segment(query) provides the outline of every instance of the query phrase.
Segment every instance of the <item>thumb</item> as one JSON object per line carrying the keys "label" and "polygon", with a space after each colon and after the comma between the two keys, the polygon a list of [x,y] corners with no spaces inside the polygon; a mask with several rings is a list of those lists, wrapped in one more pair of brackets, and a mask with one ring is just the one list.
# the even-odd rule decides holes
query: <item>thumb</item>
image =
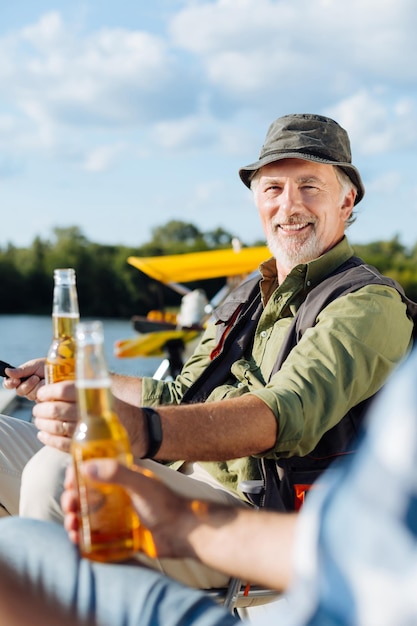
{"label": "thumb", "polygon": [[119,482],[124,483],[123,477],[124,471],[128,469],[115,459],[111,458],[105,458],[103,459],[94,459],[86,461],[82,464],[81,469],[82,474],[90,478],[100,482]]}
{"label": "thumb", "polygon": [[158,480],[156,476],[148,469],[135,466],[131,469],[113,458],[104,458],[100,459],[93,459],[86,461],[82,464],[81,470],[84,475],[99,482],[114,482],[134,491],[137,491],[149,482],[149,478]]}

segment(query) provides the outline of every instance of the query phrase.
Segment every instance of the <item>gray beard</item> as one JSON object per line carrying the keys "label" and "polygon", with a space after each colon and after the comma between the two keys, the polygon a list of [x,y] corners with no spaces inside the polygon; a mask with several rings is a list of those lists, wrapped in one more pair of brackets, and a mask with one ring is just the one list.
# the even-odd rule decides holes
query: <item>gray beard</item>
{"label": "gray beard", "polygon": [[321,256],[323,250],[314,233],[304,242],[290,241],[286,241],[284,245],[279,242],[274,235],[270,233],[267,239],[267,244],[269,249],[277,262],[287,268],[292,269],[298,265],[306,263]]}

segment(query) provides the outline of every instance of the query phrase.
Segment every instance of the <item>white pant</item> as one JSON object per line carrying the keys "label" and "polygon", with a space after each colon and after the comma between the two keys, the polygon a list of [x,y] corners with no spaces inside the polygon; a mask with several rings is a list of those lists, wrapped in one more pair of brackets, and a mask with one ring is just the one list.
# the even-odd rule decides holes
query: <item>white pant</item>
{"label": "white pant", "polygon": [[[71,459],[70,455],[40,443],[36,436],[37,430],[34,425],[12,417],[0,415],[0,515],[5,514],[51,520],[62,523],[63,517],[60,505],[60,496],[63,490],[63,481],[66,467]],[[167,467],[155,462],[135,459],[136,463],[147,466],[174,490],[191,498],[198,498],[227,503],[243,503],[239,499],[213,479],[209,473],[196,463],[186,465],[183,473],[174,471]],[[222,587],[227,584],[228,577],[190,559],[182,560],[166,559],[152,560],[140,555],[140,560],[157,569],[188,585],[201,588]]]}
{"label": "white pant", "polygon": [[0,415],[0,517],[6,515],[17,515],[19,510],[19,497],[22,471],[26,464],[43,446],[36,436],[37,430],[33,424],[27,422],[16,418]]}

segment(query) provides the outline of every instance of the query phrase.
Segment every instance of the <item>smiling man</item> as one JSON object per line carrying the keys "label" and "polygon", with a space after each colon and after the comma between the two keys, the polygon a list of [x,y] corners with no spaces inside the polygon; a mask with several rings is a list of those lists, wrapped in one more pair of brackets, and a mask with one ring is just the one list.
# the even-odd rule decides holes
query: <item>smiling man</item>
{"label": "smiling man", "polygon": [[[405,355],[411,343],[415,305],[408,300],[399,285],[356,258],[344,234],[355,206],[365,194],[359,171],[352,165],[348,133],[334,121],[319,115],[297,114],[279,118],[270,127],[258,161],[239,170],[241,180],[252,190],[273,258],[262,264],[259,274],[241,284],[215,312],[196,350],[174,382],[113,376],[115,407],[129,433],[135,457],[169,461],[183,459],[170,467],[150,461],[153,470],[181,492],[196,497],[227,501],[243,497],[238,488],[239,481],[259,476],[259,457],[271,458],[278,466],[277,505],[290,510],[298,509],[309,487],[337,456],[351,454],[366,405]],[[3,454],[0,478],[0,501],[12,514],[17,506],[10,496],[10,476],[19,485],[23,462],[7,452],[16,448],[20,436],[34,455],[25,468],[21,492],[21,513],[26,516],[63,521],[59,501],[70,442],[77,419],[74,384],[67,382],[43,386],[43,363],[38,360],[6,373],[11,377],[4,385],[39,401],[33,409],[34,423],[12,428],[6,417],[0,419],[0,444]],[[212,586],[211,580],[197,578],[196,586]],[[173,571],[162,568],[177,578],[178,562]]]}
{"label": "smiling man", "polygon": [[[276,260],[278,280],[281,284],[293,267],[319,257],[333,247],[342,239],[346,224],[351,216],[356,194],[355,189],[346,176],[338,173],[337,168],[298,159],[285,159],[278,162],[266,165],[258,171],[251,182],[268,245]],[[339,204],[339,211],[334,210]]]}

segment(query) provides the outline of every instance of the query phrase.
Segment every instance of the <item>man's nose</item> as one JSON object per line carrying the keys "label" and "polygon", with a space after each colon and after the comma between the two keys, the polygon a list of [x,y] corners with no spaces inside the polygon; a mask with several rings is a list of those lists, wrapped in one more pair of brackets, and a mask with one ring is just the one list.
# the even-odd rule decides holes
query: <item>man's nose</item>
{"label": "man's nose", "polygon": [[279,197],[279,208],[280,212],[289,213],[293,212],[295,208],[299,202],[300,198],[298,187],[293,181],[286,181],[286,182]]}

